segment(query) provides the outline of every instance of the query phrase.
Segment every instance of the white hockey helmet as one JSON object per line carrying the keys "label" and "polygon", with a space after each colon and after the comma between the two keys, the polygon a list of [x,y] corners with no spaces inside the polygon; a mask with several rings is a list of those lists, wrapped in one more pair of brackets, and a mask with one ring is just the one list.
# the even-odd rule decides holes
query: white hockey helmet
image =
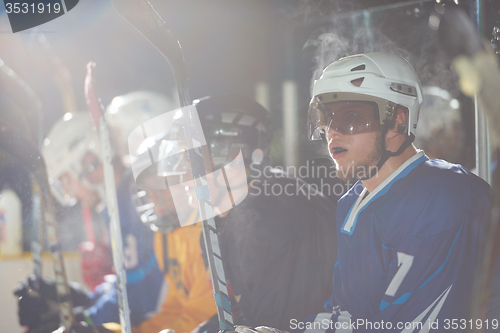
{"label": "white hockey helmet", "polygon": [[100,151],[98,135],[91,118],[88,112],[77,112],[75,113],[67,113],[53,125],[44,141],[42,149],[42,154],[47,166],[47,172],[52,193],[59,203],[65,206],[71,206],[75,204],[77,199],[65,191],[61,182],[61,175],[68,173],[77,180],[84,182],[81,176],[84,172],[81,161],[86,153],[90,152],[99,157],[101,156]]}
{"label": "white hockey helmet", "polygon": [[[379,121],[380,125],[391,124],[394,116],[394,109],[396,105],[400,105],[408,109],[407,119],[408,123],[405,128],[399,128],[400,132],[409,135],[415,135],[420,105],[423,103],[423,95],[418,76],[412,66],[400,56],[390,53],[377,52],[377,53],[360,54],[342,58],[326,67],[321,77],[314,82],[313,95],[309,109],[308,121],[309,129],[309,139],[314,140],[321,139],[327,129],[331,125],[332,117],[328,113],[328,104],[341,101],[372,102],[378,111],[374,118]],[[338,128],[344,128],[347,135],[351,134],[377,130],[382,127],[375,124],[340,124]]]}
{"label": "white hockey helmet", "polygon": [[112,127],[114,133],[118,151],[125,165],[129,166],[131,163],[128,151],[128,139],[131,132],[140,125],[153,118],[176,108],[176,104],[168,98],[160,93],[145,91],[138,91],[115,97],[107,108],[105,114],[106,120],[110,127]]}

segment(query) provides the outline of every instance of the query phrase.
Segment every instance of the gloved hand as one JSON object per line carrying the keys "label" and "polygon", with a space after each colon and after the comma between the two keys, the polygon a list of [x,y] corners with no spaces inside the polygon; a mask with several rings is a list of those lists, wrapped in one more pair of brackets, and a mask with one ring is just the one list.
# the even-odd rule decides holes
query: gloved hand
{"label": "gloved hand", "polygon": [[31,286],[28,280],[20,284],[14,291],[14,295],[18,297],[18,312],[19,324],[28,328],[27,333],[47,333],[51,332],[59,326],[59,308],[56,301],[41,297],[40,292]]}
{"label": "gloved hand", "polygon": [[[34,275],[30,275],[27,280],[26,284],[30,286],[34,290],[38,291],[41,297],[52,300],[57,301],[57,295],[56,284],[54,280],[45,279],[38,277],[38,278]],[[78,283],[74,282],[69,282],[71,300],[74,307],[80,306],[84,307],[88,307],[92,305],[92,302],[90,298],[88,293],[83,286]]]}
{"label": "gloved hand", "polygon": [[235,326],[235,331],[239,333],[289,333],[289,332],[265,326],[261,326],[253,328],[252,328],[245,326],[237,326],[239,325]]}
{"label": "gloved hand", "polygon": [[[48,333],[58,328],[59,324],[59,306],[57,300],[57,293],[55,283],[56,282],[35,277],[33,274],[25,281],[20,284],[14,291],[14,295],[18,297],[18,315],[20,325],[29,327],[27,333]],[[74,306],[89,307],[91,303],[86,291],[77,283],[70,284],[71,298]]]}

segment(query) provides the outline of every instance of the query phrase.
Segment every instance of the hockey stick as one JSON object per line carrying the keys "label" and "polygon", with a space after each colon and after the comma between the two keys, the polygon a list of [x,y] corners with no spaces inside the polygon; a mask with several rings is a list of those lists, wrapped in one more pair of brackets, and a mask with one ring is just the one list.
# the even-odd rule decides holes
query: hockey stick
{"label": "hockey stick", "polygon": [[112,163],[113,156],[111,148],[110,138],[106,122],[104,116],[104,109],[96,92],[93,83],[92,70],[95,65],[94,63],[87,63],[87,74],[85,80],[85,93],[87,105],[94,121],[95,125],[98,129],[99,133],[101,148],[101,159],[103,164],[105,185],[106,201],[110,226],[109,225],[114,268],[117,280],[117,290],[119,305],[119,313],[121,328],[122,332],[131,333],[130,314],[126,289],[126,274],[124,266],[122,239],[118,207],[114,171]]}
{"label": "hockey stick", "polygon": [[[32,236],[31,249],[34,265],[34,273],[36,277],[36,284],[38,284],[38,279],[42,277],[42,261],[41,254],[43,245],[44,235],[44,224],[42,200],[42,193],[39,184],[36,179],[32,179],[33,215],[33,220],[35,223],[31,224],[35,232]],[[35,286],[38,288],[38,285]]]}
{"label": "hockey stick", "polygon": [[197,117],[196,110],[190,106],[192,101],[189,93],[187,75],[182,50],[179,42],[170,30],[167,25],[147,0],[114,0],[113,4],[117,12],[154,45],[168,62],[175,78],[177,85],[177,89],[185,123],[185,132],[188,143],[188,151],[191,164],[191,169],[195,183],[203,233],[212,281],[213,291],[218,313],[219,325],[222,331],[233,330],[233,319],[228,294],[227,283],[225,277],[215,222],[213,217],[206,218],[212,215],[213,208],[205,174],[207,174],[204,162],[208,162],[209,167],[211,163],[210,156],[199,147],[197,138],[204,138],[203,133],[200,128],[195,125]]}
{"label": "hockey stick", "polygon": [[70,291],[64,266],[62,253],[60,247],[58,231],[54,205],[48,182],[46,179],[46,170],[45,173],[45,181],[42,185],[43,190],[42,205],[45,207],[44,212],[45,230],[46,229],[48,243],[51,250],[52,259],[54,263],[55,277],[56,287],[61,315],[61,323],[64,327],[69,328],[68,332],[73,332],[73,328],[74,320],[72,311],[73,307],[70,295]]}
{"label": "hockey stick", "polygon": [[[36,123],[40,123],[41,117],[41,103],[32,90],[13,70],[4,64],[0,65],[0,80],[6,79],[6,86],[10,88],[10,97],[17,100],[24,100],[28,102],[24,107],[30,114],[20,115],[20,120],[24,115],[26,121],[33,119]],[[41,277],[42,266],[41,253],[43,245],[43,227],[44,229],[41,198],[41,192],[38,183],[32,179],[32,193],[33,201],[32,228],[33,232],[30,246],[34,265],[34,273],[36,277]],[[25,123],[28,131],[31,135],[31,141],[41,145],[41,134],[37,133],[36,128]],[[0,63],[2,62],[0,58]]]}
{"label": "hockey stick", "polygon": [[[71,80],[71,75],[68,69],[58,55],[54,50],[44,34],[34,29],[33,33],[31,37],[36,45],[44,51],[37,53],[43,56],[36,59],[49,67],[50,72],[54,73],[54,79],[62,99],[64,112],[72,112],[76,111],[76,103]],[[32,250],[35,267],[35,276],[41,276],[41,270],[42,264],[41,253],[43,245],[43,224],[39,222],[39,227],[32,243]],[[43,221],[41,212],[37,212],[37,208],[40,208],[41,202],[41,194],[38,184],[34,181],[33,188],[33,195],[34,201],[33,205],[35,214],[34,221]],[[41,132],[37,139],[41,145],[44,136]],[[41,120],[41,116],[37,119]]]}
{"label": "hockey stick", "polygon": [[71,73],[59,56],[54,50],[44,33],[38,32],[35,30],[33,37],[38,45],[42,48],[43,52],[38,54],[43,54],[42,60],[38,60],[44,63],[53,74],[53,77],[61,96],[64,112],[75,112],[77,108],[73,86]]}
{"label": "hockey stick", "polygon": [[[69,287],[65,272],[64,264],[59,241],[57,223],[55,217],[55,211],[48,182],[45,164],[37,148],[27,140],[21,136],[20,132],[15,130],[11,130],[8,125],[2,123],[0,134],[0,141],[1,149],[31,171],[34,177],[33,181],[39,183],[35,187],[40,189],[41,197],[41,206],[44,212],[43,216],[40,216],[40,220],[45,220],[45,226],[47,233],[47,239],[50,247],[55,273],[55,279],[56,289],[60,311],[60,316],[61,324],[71,330],[73,323],[72,306]],[[41,275],[40,267],[36,267],[37,263],[35,261],[35,272]]]}
{"label": "hockey stick", "polygon": [[[43,243],[43,230],[46,229],[48,243],[52,256],[55,274],[55,281],[59,307],[61,324],[71,329],[73,321],[72,308],[68,283],[65,272],[64,264],[58,234],[58,228],[55,216],[55,209],[53,203],[45,164],[34,142],[41,143],[41,136],[36,129],[29,125],[29,130],[36,132],[31,141],[23,136],[22,132],[6,123],[2,123],[0,131],[0,145],[3,151],[9,154],[23,166],[33,173],[32,183],[33,197],[34,221],[37,222],[36,233],[31,245],[34,262],[34,272],[36,277],[40,279],[42,269],[41,254]],[[31,103],[31,105],[23,105],[27,112],[35,114],[27,114],[32,119],[41,120],[41,103],[28,85],[10,69],[2,64],[0,72],[7,74],[8,79],[14,83],[11,87],[10,95],[14,95],[23,102]]]}

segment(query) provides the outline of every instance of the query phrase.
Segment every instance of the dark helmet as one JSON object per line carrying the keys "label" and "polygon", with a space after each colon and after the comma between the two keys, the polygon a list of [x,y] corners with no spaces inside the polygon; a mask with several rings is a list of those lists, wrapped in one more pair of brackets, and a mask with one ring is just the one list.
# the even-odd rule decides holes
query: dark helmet
{"label": "dark helmet", "polygon": [[196,107],[203,130],[204,134],[211,151],[212,161],[215,168],[220,167],[241,149],[245,163],[248,167],[251,163],[260,165],[267,163],[268,157],[268,153],[271,142],[273,132],[271,123],[269,113],[264,107],[248,97],[229,95],[225,96],[204,97],[193,102]]}

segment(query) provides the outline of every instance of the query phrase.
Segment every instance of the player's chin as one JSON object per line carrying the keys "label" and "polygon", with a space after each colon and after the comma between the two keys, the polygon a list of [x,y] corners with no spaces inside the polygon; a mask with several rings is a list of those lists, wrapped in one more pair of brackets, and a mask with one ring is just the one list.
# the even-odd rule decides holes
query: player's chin
{"label": "player's chin", "polygon": [[346,181],[350,180],[351,177],[349,177],[349,169],[353,166],[349,165],[344,165],[339,161],[335,159],[334,160],[336,168],[336,174],[338,178],[344,181]]}
{"label": "player's chin", "polygon": [[344,151],[340,153],[336,153],[330,152],[330,155],[334,162],[338,171],[340,171],[340,169],[344,169],[344,170],[352,166],[352,161],[349,161],[348,151]]}

